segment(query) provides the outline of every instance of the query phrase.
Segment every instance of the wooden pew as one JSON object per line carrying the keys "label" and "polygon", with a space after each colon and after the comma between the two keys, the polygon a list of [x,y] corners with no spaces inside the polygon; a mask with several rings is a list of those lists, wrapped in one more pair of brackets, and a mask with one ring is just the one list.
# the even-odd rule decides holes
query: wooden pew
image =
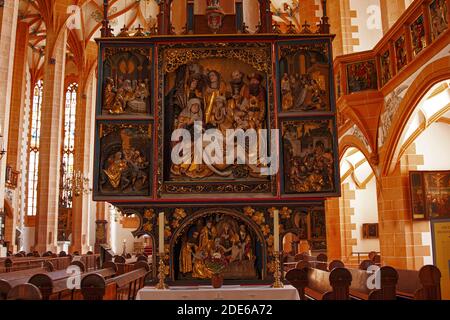
{"label": "wooden pew", "polygon": [[73,260],[80,260],[85,265],[86,269],[86,271],[94,270],[98,268],[98,263],[97,259],[99,258],[99,255],[91,254],[85,254],[87,255],[78,256],[74,256]]}
{"label": "wooden pew", "polygon": [[0,274],[0,300],[6,300],[10,290],[16,286],[27,282],[29,278],[36,274],[46,272],[50,272],[54,270],[52,264],[47,263],[44,268],[37,268],[18,271]]}
{"label": "wooden pew", "polygon": [[[441,300],[440,283],[441,274],[439,269],[433,265],[429,265],[422,267],[419,271],[413,270],[409,270],[395,269],[388,266],[384,266],[380,268],[381,276],[381,290],[369,290],[365,284],[370,274],[366,273],[367,268],[373,265],[378,265],[378,259],[379,255],[375,254],[371,260],[363,260],[359,266],[359,270],[351,268],[347,269],[352,273],[353,280],[350,289],[350,294],[354,299],[375,300],[394,300],[395,298],[413,300]],[[341,261],[335,260],[330,263],[329,270],[344,265]]]}
{"label": "wooden pew", "polygon": [[[374,274],[365,270],[355,269],[348,269],[352,276],[352,280],[349,291],[351,298],[359,300],[396,300],[396,287],[398,279],[398,273],[394,268],[387,266],[383,266]],[[375,286],[375,279],[369,277],[379,277],[380,289],[370,289],[368,285],[371,284]]]}
{"label": "wooden pew", "polygon": [[118,275],[123,274],[135,270],[134,266],[137,262],[142,261],[148,264],[148,258],[142,255],[137,257],[126,258],[122,256],[117,256],[114,258],[114,262],[115,262],[118,268]]}
{"label": "wooden pew", "polygon": [[399,277],[397,287],[397,295],[400,299],[427,300],[441,300],[441,291],[440,286],[441,272],[435,265],[427,265],[422,267],[419,271],[413,270],[407,270],[397,269]]}
{"label": "wooden pew", "polygon": [[95,273],[84,277],[81,281],[81,290],[84,300],[134,300],[137,291],[143,287],[145,279],[150,270],[148,263],[139,260],[134,266],[134,270],[106,280],[100,275]]}
{"label": "wooden pew", "polygon": [[331,271],[336,268],[345,268],[345,264],[342,261],[338,260],[334,260],[330,262],[328,266],[328,271]]}
{"label": "wooden pew", "polygon": [[25,284],[21,284],[16,286],[11,290],[9,292],[7,298],[7,300],[42,300],[42,296],[38,288],[32,284],[26,283]]}
{"label": "wooden pew", "polygon": [[305,261],[309,263],[311,267],[326,271],[328,266],[327,261],[328,259],[326,254],[321,253],[316,256],[312,256],[307,254],[308,253],[301,253],[299,254],[298,254],[294,257],[295,261]]}
{"label": "wooden pew", "polygon": [[[45,261],[45,263],[48,267],[46,269],[42,268],[29,269],[25,270],[7,273],[4,274],[4,279],[0,279],[0,300],[4,299],[8,296],[10,291],[16,286],[24,284],[28,282],[34,285],[40,289],[34,282],[42,281],[42,277],[49,277],[46,275],[50,275],[54,279],[58,278],[63,279],[67,274],[66,269],[54,271],[53,265],[49,261]],[[70,265],[76,265],[81,262],[75,262]]]}
{"label": "wooden pew", "polygon": [[349,300],[349,288],[352,281],[351,273],[346,268],[335,268],[330,272],[309,267],[305,267],[300,269],[291,269],[286,275],[286,279],[298,290],[301,300],[311,299],[312,300]]}
{"label": "wooden pew", "polygon": [[371,266],[376,264],[371,260],[363,260],[359,265],[359,269],[362,270],[366,270]]}
{"label": "wooden pew", "polygon": [[4,268],[6,272],[10,272],[28,269],[36,268],[40,268],[44,267],[44,263],[47,262],[52,264],[55,270],[60,270],[68,267],[71,261],[71,256],[63,257],[57,257],[55,258],[51,256],[46,257],[24,257],[14,258],[10,257],[4,260]]}
{"label": "wooden pew", "polygon": [[[65,299],[73,300],[75,294],[76,288],[68,288],[68,278],[74,275],[66,270],[63,270],[52,273],[41,273],[35,275],[29,279],[28,283],[35,285],[40,290],[43,300],[67,300]],[[88,268],[80,261],[75,261],[72,263],[80,268],[81,281],[85,277],[91,274],[98,274],[107,279],[113,277],[117,271],[117,266],[111,262],[104,263],[104,269],[98,270],[84,271]]]}

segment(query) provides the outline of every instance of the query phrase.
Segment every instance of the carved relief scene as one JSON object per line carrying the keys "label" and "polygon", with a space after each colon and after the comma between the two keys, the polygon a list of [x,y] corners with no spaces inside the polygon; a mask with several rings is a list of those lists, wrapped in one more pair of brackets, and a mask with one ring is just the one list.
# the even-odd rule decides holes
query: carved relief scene
{"label": "carved relief scene", "polygon": [[370,60],[368,61],[360,62],[352,64],[347,65],[347,73],[348,89],[349,93],[357,92],[371,89],[375,90],[378,89],[376,68],[375,61]]}
{"label": "carved relief scene", "polygon": [[423,15],[422,15],[417,18],[417,19],[410,27],[413,50],[413,54],[415,55],[419,54],[422,50],[422,49],[426,47],[425,32],[424,19]]}
{"label": "carved relief scene", "polygon": [[[259,139],[267,137],[267,132],[261,131],[263,136],[248,140],[241,152],[228,152],[226,144],[231,132],[257,132],[268,127],[270,92],[268,86],[267,75],[270,71],[270,53],[266,47],[251,46],[253,47],[240,49],[230,48],[224,50],[210,49],[172,49],[166,51],[164,66],[164,90],[165,147],[164,156],[171,161],[164,162],[165,180],[181,182],[226,181],[268,181],[267,175],[262,175],[262,170],[267,167],[258,160]],[[205,151],[215,145],[223,147],[224,153],[210,153],[211,157],[207,159],[207,153],[203,151],[203,158],[198,161],[195,157],[195,138],[198,134],[203,135],[212,130],[223,137],[223,141],[205,141],[205,135],[199,145]],[[186,142],[185,137],[175,137],[171,135],[178,129],[187,129],[192,146],[187,150],[182,147]],[[173,152],[184,160],[177,163],[173,163]],[[255,161],[244,161],[255,155]]]}
{"label": "carved relief scene", "polygon": [[105,53],[106,57],[104,62],[103,73],[103,87],[102,114],[109,115],[144,115],[150,113],[151,97],[151,70],[152,66],[151,59],[151,50],[142,48],[106,48]]}
{"label": "carved relief scene", "polygon": [[257,245],[260,241],[251,228],[243,221],[238,218],[227,215],[219,214],[213,214],[196,220],[185,228],[185,232],[180,235],[174,248],[174,266],[175,278],[179,280],[186,279],[211,279],[212,273],[210,264],[214,262],[222,264],[224,267],[222,274],[225,279],[261,279],[262,253],[258,248],[261,244]]}
{"label": "carved relief scene", "polygon": [[109,123],[100,125],[100,148],[101,152],[99,174],[99,193],[102,195],[120,195],[124,196],[137,195],[149,195],[150,185],[151,135],[151,130],[152,126],[147,124],[122,124]]}
{"label": "carved relief scene", "polygon": [[445,0],[435,0],[430,3],[429,10],[430,8],[431,22],[430,20],[431,25],[431,29],[432,39],[434,40],[441,35],[444,31],[448,29],[448,16],[447,9],[448,11],[447,5]]}
{"label": "carved relief scene", "polygon": [[333,145],[332,120],[299,120],[297,121],[287,121],[282,123],[282,133],[284,165],[284,187],[286,193],[307,193],[332,192],[335,188],[335,176]]}
{"label": "carved relief scene", "polygon": [[391,51],[387,50],[380,56],[381,72],[381,79],[382,85],[385,85],[392,77],[392,73],[390,63],[390,52]]}
{"label": "carved relief scene", "polygon": [[326,45],[284,45],[280,46],[279,51],[280,60],[279,63],[279,83],[281,95],[281,108],[282,112],[295,112],[330,111],[330,88],[328,51]]}

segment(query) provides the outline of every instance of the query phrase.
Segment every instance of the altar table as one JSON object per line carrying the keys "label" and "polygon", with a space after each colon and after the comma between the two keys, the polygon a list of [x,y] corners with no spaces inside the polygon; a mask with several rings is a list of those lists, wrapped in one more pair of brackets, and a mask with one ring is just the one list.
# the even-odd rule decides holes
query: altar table
{"label": "altar table", "polygon": [[218,289],[214,289],[212,286],[184,287],[172,287],[166,290],[159,290],[152,287],[145,287],[137,292],[136,300],[300,300],[297,289],[290,285],[287,285],[283,288],[273,288],[267,285],[261,286],[254,285],[250,286],[226,285]]}

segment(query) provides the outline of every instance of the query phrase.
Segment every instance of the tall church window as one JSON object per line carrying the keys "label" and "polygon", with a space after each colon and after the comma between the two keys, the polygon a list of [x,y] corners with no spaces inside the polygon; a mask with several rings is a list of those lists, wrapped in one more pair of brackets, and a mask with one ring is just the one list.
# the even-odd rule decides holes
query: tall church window
{"label": "tall church window", "polygon": [[65,208],[72,208],[73,195],[72,192],[73,188],[74,168],[75,125],[77,101],[77,97],[78,83],[73,83],[68,86],[65,97],[64,128],[64,138],[62,154],[61,173],[61,177],[62,181],[61,185],[60,202],[60,207]]}
{"label": "tall church window", "polygon": [[43,92],[43,81],[39,80],[34,87],[33,96],[33,100],[31,120],[31,126],[29,150],[28,168],[27,187],[27,216],[35,216],[37,207],[37,196],[38,176],[39,154],[39,147],[41,123],[41,111]]}

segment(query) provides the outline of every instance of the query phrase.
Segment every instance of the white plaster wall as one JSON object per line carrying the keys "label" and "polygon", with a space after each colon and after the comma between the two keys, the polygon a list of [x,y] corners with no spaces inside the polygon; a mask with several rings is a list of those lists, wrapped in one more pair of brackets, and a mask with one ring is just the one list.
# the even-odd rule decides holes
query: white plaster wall
{"label": "white plaster wall", "polygon": [[256,32],[256,29],[259,23],[260,23],[259,18],[259,5],[258,0],[245,0],[243,3],[243,16],[244,22],[248,27],[248,31],[251,33]]}
{"label": "white plaster wall", "polygon": [[410,4],[412,4],[414,0],[405,0],[405,9],[409,7]]}
{"label": "white plaster wall", "polygon": [[450,170],[450,125],[448,124],[436,122],[429,126],[415,141],[416,149],[416,154],[424,156],[424,165],[418,166],[418,170]]}
{"label": "white plaster wall", "polygon": [[120,218],[115,221],[114,222],[114,218],[111,218],[110,223],[110,233],[111,231],[110,244],[112,249],[116,254],[121,255],[123,252],[123,240],[126,240],[126,253],[132,253],[134,248],[134,242],[141,241],[134,238],[131,232],[135,230],[131,228],[123,228],[120,222]]}
{"label": "white plaster wall", "polygon": [[358,32],[351,33],[354,39],[359,39],[359,45],[352,46],[355,53],[357,52],[374,49],[373,48],[383,36],[381,17],[380,0],[350,0],[350,9],[357,12],[356,18],[352,18],[352,26],[358,26]]}
{"label": "white plaster wall", "polygon": [[[416,154],[424,156],[424,164],[419,166],[418,165],[418,170],[450,170],[450,149],[449,145],[450,137],[450,125],[448,124],[436,122],[431,125],[415,140]],[[424,246],[428,245],[431,249],[432,243],[431,238],[431,232],[421,232],[422,239],[422,243]],[[431,254],[432,255],[424,257],[424,265],[429,264],[433,264],[432,250],[430,250]]]}
{"label": "white plaster wall", "polygon": [[35,240],[35,228],[33,227],[24,227],[23,229],[22,238],[23,236],[22,244],[23,242],[22,250],[26,251],[27,253],[31,251],[31,247],[34,246]]}
{"label": "white plaster wall", "polygon": [[378,212],[376,188],[376,181],[374,177],[368,182],[365,189],[359,189],[351,178],[347,179],[350,184],[350,188],[355,191],[355,199],[350,201],[351,208],[354,208],[354,214],[351,218],[352,223],[356,224],[356,230],[352,230],[352,237],[357,240],[357,245],[352,247],[354,252],[361,252],[380,251],[379,239],[363,239],[362,230],[362,225],[365,223],[378,223]]}

